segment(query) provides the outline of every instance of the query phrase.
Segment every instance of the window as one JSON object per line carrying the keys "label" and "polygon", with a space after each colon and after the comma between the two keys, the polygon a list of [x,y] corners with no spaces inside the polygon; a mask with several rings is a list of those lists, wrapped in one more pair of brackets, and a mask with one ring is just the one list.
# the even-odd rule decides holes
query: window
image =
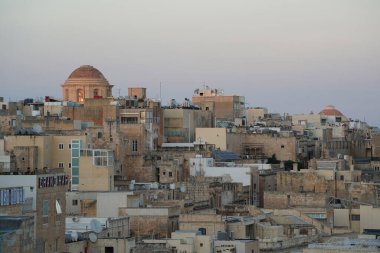
{"label": "window", "polygon": [[61,206],[60,201],[58,198],[56,201],[56,206],[55,204],[56,210],[55,223],[58,224],[61,222],[62,214],[62,210]]}
{"label": "window", "polygon": [[306,228],[300,228],[299,232],[301,236],[302,235],[308,235],[308,229]]}
{"label": "window", "polygon": [[340,175],[340,180],[344,180],[344,175]]}
{"label": "window", "polygon": [[172,177],[172,172],[169,172],[169,177]]}
{"label": "window", "polygon": [[113,157],[112,153],[104,150],[94,150],[93,155],[93,164],[96,166],[112,166],[113,164]]}
{"label": "window", "polygon": [[64,168],[64,163],[63,162],[59,162],[58,164],[58,168]]}
{"label": "window", "polygon": [[99,139],[102,138],[103,135],[102,132],[98,132],[97,135],[98,140]]}
{"label": "window", "polygon": [[72,201],[72,205],[75,206],[79,205],[78,204],[78,200],[77,199],[73,199]]}
{"label": "window", "polygon": [[48,220],[49,206],[49,202],[48,200],[44,200],[43,203],[43,207],[42,212],[43,212],[42,214],[43,224],[48,224]]}
{"label": "window", "polygon": [[166,175],[166,173],[167,172],[163,171],[163,175]]}
{"label": "window", "polygon": [[65,149],[64,148],[64,144],[63,143],[59,143],[58,145],[58,149],[61,150]]}
{"label": "window", "polygon": [[71,163],[68,163],[68,168],[71,168]]}
{"label": "window", "polygon": [[[112,247],[105,247],[105,248],[104,252],[107,253],[114,253],[114,248]],[[109,234],[108,232],[108,236],[109,238]]]}
{"label": "window", "polygon": [[200,243],[200,247],[203,247],[203,243]]}
{"label": "window", "polygon": [[77,101],[80,102],[84,102],[84,91],[82,89],[78,89],[77,92]]}
{"label": "window", "polygon": [[282,145],[281,144],[281,148],[284,148],[286,146]]}
{"label": "window", "polygon": [[71,149],[71,144],[70,145],[69,143],[68,148]]}
{"label": "window", "polygon": [[360,221],[360,215],[354,214],[351,215],[351,220],[354,221]]}
{"label": "window", "polygon": [[132,152],[137,152],[138,150],[138,144],[137,140],[133,140],[132,143]]}
{"label": "window", "polygon": [[121,124],[138,124],[138,117],[121,117]]}

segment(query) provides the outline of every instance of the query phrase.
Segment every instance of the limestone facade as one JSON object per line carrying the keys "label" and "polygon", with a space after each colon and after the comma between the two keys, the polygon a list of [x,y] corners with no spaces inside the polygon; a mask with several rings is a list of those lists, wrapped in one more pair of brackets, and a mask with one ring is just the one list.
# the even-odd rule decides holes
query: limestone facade
{"label": "limestone facade", "polygon": [[68,78],[62,86],[62,96],[65,101],[73,101],[81,103],[84,103],[85,99],[104,98],[112,96],[112,85],[110,85],[101,72],[92,66],[88,65],[83,65],[72,72]]}

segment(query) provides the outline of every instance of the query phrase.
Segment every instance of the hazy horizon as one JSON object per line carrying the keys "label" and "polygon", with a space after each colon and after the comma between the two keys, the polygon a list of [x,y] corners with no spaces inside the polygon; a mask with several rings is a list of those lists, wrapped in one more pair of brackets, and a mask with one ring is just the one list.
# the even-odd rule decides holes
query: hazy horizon
{"label": "hazy horizon", "polygon": [[146,87],[149,97],[158,98],[162,86],[162,98],[164,105],[171,97],[181,102],[186,98],[191,98],[194,90],[204,85],[223,89],[226,95],[244,95],[249,107],[259,106],[266,107],[272,112],[296,114],[321,111],[327,104],[332,104],[349,118],[363,120],[372,125],[380,126],[378,98],[380,91],[380,0],[370,0],[305,1],[299,0],[277,1],[248,1],[198,0],[188,1],[176,0],[136,1],[120,0],[110,1],[80,0],[53,1],[49,0],[33,1],[3,0],[0,4],[0,56],[1,96],[6,99],[17,100],[29,97],[33,98],[48,95],[61,99],[61,86],[73,70],[82,65],[91,65],[99,69],[114,87],[113,96],[126,95],[128,87]]}

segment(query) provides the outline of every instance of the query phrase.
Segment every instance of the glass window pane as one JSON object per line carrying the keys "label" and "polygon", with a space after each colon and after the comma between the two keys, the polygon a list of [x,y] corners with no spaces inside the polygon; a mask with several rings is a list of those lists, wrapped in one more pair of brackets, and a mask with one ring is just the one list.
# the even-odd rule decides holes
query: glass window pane
{"label": "glass window pane", "polygon": [[79,168],[77,167],[73,167],[72,170],[72,175],[74,176],[79,175]]}
{"label": "glass window pane", "polygon": [[72,184],[79,184],[79,178],[77,177],[72,177]]}
{"label": "glass window pane", "polygon": [[73,147],[72,152],[72,157],[79,157],[79,149],[74,149]]}
{"label": "glass window pane", "polygon": [[79,159],[77,158],[72,158],[72,167],[76,167],[79,166]]}
{"label": "glass window pane", "polygon": [[48,216],[49,201],[48,200],[44,200],[43,203],[43,216]]}

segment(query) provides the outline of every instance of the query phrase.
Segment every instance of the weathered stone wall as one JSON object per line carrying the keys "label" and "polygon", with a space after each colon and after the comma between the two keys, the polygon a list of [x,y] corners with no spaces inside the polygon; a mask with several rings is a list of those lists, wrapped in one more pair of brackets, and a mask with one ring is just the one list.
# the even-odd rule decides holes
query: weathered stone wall
{"label": "weathered stone wall", "polygon": [[0,115],[0,134],[6,135],[10,135],[12,132],[13,127],[12,126],[12,120],[16,120],[16,116],[12,115]]}
{"label": "weathered stone wall", "polygon": [[315,172],[299,173],[300,172],[295,173],[289,172],[278,172],[277,175],[277,191],[282,192],[301,192],[299,191],[308,192],[325,193],[328,189],[328,181],[324,177],[320,176]]}
{"label": "weathered stone wall", "polygon": [[3,215],[7,215],[11,216],[20,215],[22,214],[22,208],[23,208],[22,204],[16,204],[18,205],[14,205],[0,206],[0,214]]}
{"label": "weathered stone wall", "polygon": [[373,148],[373,156],[376,157],[380,157],[380,133],[374,133],[372,136],[372,140],[371,140]]}
{"label": "weathered stone wall", "polygon": [[221,215],[211,214],[181,214],[179,220],[179,229],[182,230],[193,230],[198,231],[200,227],[206,229],[206,235],[216,235],[218,231],[226,231],[226,225],[223,220]]}
{"label": "weathered stone wall", "polygon": [[264,192],[264,208],[273,209],[284,209],[294,207],[321,207],[319,208],[325,207],[327,202],[326,194],[322,193],[306,193],[284,192]]}
{"label": "weathered stone wall", "polygon": [[33,172],[36,168],[40,169],[42,168],[38,168],[38,157],[39,159],[38,152],[38,147],[36,146],[15,146],[13,152],[15,156],[15,168],[20,172]]}
{"label": "weathered stone wall", "polygon": [[296,142],[296,138],[292,136],[288,137],[284,137],[276,135],[268,134],[229,133],[228,133],[227,136],[227,150],[238,153],[244,154],[245,152],[242,145],[243,143],[260,145],[264,148],[261,149],[265,156],[270,157],[275,154],[277,159],[284,161],[289,160],[296,161],[296,150],[297,146]]}
{"label": "weathered stone wall", "polygon": [[103,108],[101,107],[94,107],[90,108],[80,107],[63,107],[62,112],[62,116],[65,117],[69,118],[72,120],[79,120],[89,122],[94,122],[95,125],[100,126],[103,124]]}
{"label": "weathered stone wall", "polygon": [[[25,216],[21,217],[15,217],[15,219],[8,220],[6,219],[0,221],[2,230],[5,231],[11,227],[12,232],[7,235],[3,236],[0,244],[1,252],[16,252],[31,253],[35,252],[33,248],[34,248],[35,233],[34,232],[34,219],[32,216],[28,217]],[[18,224],[20,226],[15,229]]]}
{"label": "weathered stone wall", "polygon": [[178,230],[178,217],[169,218],[166,216],[158,216],[154,215],[150,216],[144,216],[134,216],[130,217],[130,224],[131,236],[140,237],[151,237],[153,236],[157,238],[165,238],[170,237],[171,232]]}
{"label": "weathered stone wall", "polygon": [[282,226],[273,226],[269,224],[268,225],[259,223],[257,224],[256,224],[254,233],[257,240],[258,239],[270,241],[277,241],[285,238],[284,233],[284,227]]}
{"label": "weathered stone wall", "polygon": [[22,120],[20,124],[20,127],[25,128],[32,128],[37,124],[42,127],[43,130],[46,131],[69,130],[72,130],[77,128],[73,119],[61,119],[52,117],[52,118],[47,117],[45,118],[38,118],[32,117]]}

